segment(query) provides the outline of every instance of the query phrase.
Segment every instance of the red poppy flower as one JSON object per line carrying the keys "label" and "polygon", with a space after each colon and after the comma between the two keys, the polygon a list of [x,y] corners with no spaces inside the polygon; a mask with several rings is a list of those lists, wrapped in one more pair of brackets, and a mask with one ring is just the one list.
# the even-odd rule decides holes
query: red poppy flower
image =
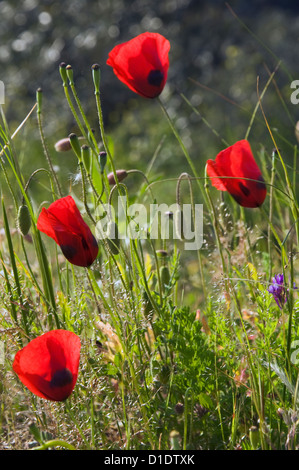
{"label": "red poppy flower", "polygon": [[98,252],[98,244],[90,229],[83,219],[72,197],[67,196],[56,201],[50,205],[48,209],[43,208],[38,218],[37,225],[37,229],[49,236],[59,245],[64,255],[69,262],[75,265],[83,267],[89,267],[93,262],[97,256]]}
{"label": "red poppy flower", "polygon": [[253,155],[249,144],[247,140],[241,140],[219,153],[214,160],[207,160],[207,173],[211,180],[213,186],[222,191],[228,191],[237,202],[242,206],[250,208],[258,207],[262,205],[265,199],[267,191],[263,177]]}
{"label": "red poppy flower", "polygon": [[16,354],[13,364],[13,369],[16,373],[23,384],[33,393],[39,397],[49,400],[56,401],[64,401],[72,392],[75,386],[77,380],[81,346],[80,339],[77,335],[69,331],[63,330],[52,330],[34,339]]}
{"label": "red poppy flower", "polygon": [[127,42],[117,45],[109,54],[107,64],[113,67],[113,70],[117,77],[132,90],[142,96],[148,98],[155,98],[161,93],[166,83],[169,64],[168,54],[170,47],[169,41],[161,35],[157,33],[146,32],[141,34]]}

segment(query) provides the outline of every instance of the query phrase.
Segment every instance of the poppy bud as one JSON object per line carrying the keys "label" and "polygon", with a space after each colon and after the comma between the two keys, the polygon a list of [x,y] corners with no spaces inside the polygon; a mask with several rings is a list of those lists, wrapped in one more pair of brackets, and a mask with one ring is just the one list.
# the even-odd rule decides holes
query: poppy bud
{"label": "poppy bud", "polygon": [[90,149],[87,145],[83,145],[81,148],[81,156],[84,166],[85,169],[88,175],[90,174],[91,170],[91,156]]}
{"label": "poppy bud", "polygon": [[92,67],[92,76],[95,88],[95,90],[98,94],[99,91],[100,77],[100,67],[98,64],[94,64]]}
{"label": "poppy bud", "polygon": [[80,161],[81,159],[81,150],[79,140],[76,134],[72,133],[69,136],[70,143],[73,150],[77,156]]}
{"label": "poppy bud", "polygon": [[107,241],[109,245],[111,252],[115,255],[119,253],[120,240],[119,237],[118,231],[118,227],[116,223],[112,221],[111,220],[108,224],[107,229]]}
{"label": "poppy bud", "polygon": [[60,74],[63,82],[63,86],[67,87],[68,82],[67,82],[66,65],[63,61],[61,64],[60,62],[59,68]]}
{"label": "poppy bud", "polygon": [[162,266],[160,269],[160,277],[163,288],[166,286],[168,286],[170,282],[170,275],[169,270],[167,266]]}
{"label": "poppy bud", "polygon": [[168,252],[165,250],[156,250],[156,253],[158,257],[163,258],[167,257],[168,256]]}
{"label": "poppy bud", "polygon": [[73,76],[73,72],[72,67],[71,65],[67,65],[66,68],[66,74],[68,78],[69,82],[69,83],[72,87],[74,85]]}
{"label": "poppy bud", "polygon": [[107,153],[105,151],[101,151],[99,154],[99,163],[101,171],[101,175],[102,174],[104,173],[105,165],[106,167],[107,157]]}
{"label": "poppy bud", "polygon": [[[119,182],[123,181],[127,176],[127,171],[122,169],[123,170],[118,170],[117,169],[116,174],[118,181]],[[109,185],[115,185],[116,183],[115,178],[113,172],[112,172],[107,175]]]}
{"label": "poppy bud", "polygon": [[27,205],[21,205],[19,208],[18,212],[17,221],[17,226],[19,231],[23,236],[27,235],[30,229],[31,225],[31,218],[29,210]]}
{"label": "poppy bud", "polygon": [[36,92],[37,109],[37,112],[40,113],[42,105],[42,89],[40,88],[38,88]]}
{"label": "poppy bud", "polygon": [[71,150],[72,148],[69,138],[63,138],[56,142],[54,146],[56,151],[59,152],[65,152]]}

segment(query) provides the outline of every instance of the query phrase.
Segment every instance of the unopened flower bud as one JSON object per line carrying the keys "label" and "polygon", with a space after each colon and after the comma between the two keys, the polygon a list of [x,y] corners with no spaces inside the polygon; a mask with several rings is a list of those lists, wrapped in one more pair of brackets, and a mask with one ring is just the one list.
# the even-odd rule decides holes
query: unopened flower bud
{"label": "unopened flower bud", "polygon": [[[117,169],[116,174],[118,181],[119,182],[123,181],[127,176],[127,171],[122,169],[123,170],[118,170]],[[115,185],[116,183],[115,178],[113,172],[111,174],[110,172],[107,176],[109,184],[110,185]]]}
{"label": "unopened flower bud", "polygon": [[168,252],[165,250],[156,250],[156,253],[159,258],[166,258],[168,256]]}
{"label": "unopened flower bud", "polygon": [[70,143],[73,150],[77,156],[80,161],[81,158],[81,149],[80,145],[79,140],[76,134],[72,133],[69,136]]}
{"label": "unopened flower bud", "polygon": [[160,269],[160,276],[161,282],[163,287],[168,286],[170,282],[170,275],[169,270],[167,266],[162,266]]}
{"label": "unopened flower bud", "polygon": [[31,218],[29,210],[27,205],[24,204],[19,207],[17,221],[17,227],[19,231],[23,236],[27,235],[30,229],[31,225]]}
{"label": "unopened flower bud", "polygon": [[59,152],[65,152],[71,150],[72,148],[69,138],[63,138],[56,142],[54,146],[56,151]]}
{"label": "unopened flower bud", "polygon": [[59,68],[60,74],[63,82],[63,86],[67,87],[67,78],[66,69],[66,65],[63,61],[61,64],[60,62]]}
{"label": "unopened flower bud", "polygon": [[81,158],[83,162],[84,166],[85,169],[88,175],[90,174],[91,166],[91,156],[90,149],[87,145],[83,145],[81,148]]}
{"label": "unopened flower bud", "polygon": [[40,88],[38,88],[36,92],[37,109],[38,114],[39,113],[41,112],[42,104],[42,89]]}
{"label": "unopened flower bud", "polygon": [[99,154],[99,158],[98,156],[101,173],[102,175],[103,173],[106,165],[107,159],[107,153],[105,151],[101,151]]}
{"label": "unopened flower bud", "polygon": [[66,68],[66,74],[69,81],[69,83],[71,86],[74,85],[73,76],[73,72],[72,67],[71,65],[67,65]]}
{"label": "unopened flower bud", "polygon": [[107,231],[107,241],[109,245],[111,252],[115,255],[119,253],[120,240],[119,237],[118,231],[118,227],[116,223],[112,221],[111,220],[108,224]]}
{"label": "unopened flower bud", "polygon": [[100,78],[100,66],[97,64],[93,64],[92,67],[92,76],[94,84],[96,94],[97,93],[99,92]]}

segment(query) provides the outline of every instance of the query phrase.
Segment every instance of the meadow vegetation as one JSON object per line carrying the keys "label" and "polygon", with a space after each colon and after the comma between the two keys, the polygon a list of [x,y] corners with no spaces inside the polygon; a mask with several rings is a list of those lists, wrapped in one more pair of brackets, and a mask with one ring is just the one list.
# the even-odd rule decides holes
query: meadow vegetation
{"label": "meadow vegetation", "polygon": [[[56,76],[62,91],[61,103],[72,115],[77,132],[55,137],[56,147],[49,146],[44,124],[47,114],[47,103],[42,89],[38,89],[32,108],[15,133],[5,117],[5,107],[1,107],[1,225],[0,258],[1,265],[0,356],[0,449],[51,448],[113,450],[297,449],[299,309],[297,290],[298,280],[297,244],[299,236],[297,190],[297,142],[294,109],[289,96],[281,93],[276,81],[277,74],[283,74],[289,86],[290,78],[278,61],[262,84],[257,78],[255,107],[246,112],[230,102],[233,112],[248,115],[248,125],[237,138],[234,131],[220,137],[214,124],[206,119],[199,106],[179,91],[173,92],[184,110],[184,120],[179,120],[179,105],[169,109],[168,102],[174,99],[166,82],[168,66],[167,45],[159,38],[159,48],[149,47],[155,57],[163,58],[160,74],[133,79],[130,92],[138,95],[122,112],[131,136],[127,142],[125,126],[117,127],[115,133],[107,133],[104,125],[102,96],[110,91],[100,85],[105,68],[93,63],[89,71],[97,121],[91,120],[76,87],[76,64],[61,63]],[[17,352],[45,333],[59,329],[74,333],[80,339],[81,347],[77,376],[65,400],[61,395],[39,396],[24,386],[13,366]],[[117,212],[117,196],[126,196],[127,209],[135,203],[147,208],[152,204],[189,204],[193,211],[198,203],[203,206],[203,244],[195,250],[185,250],[186,240],[176,237],[174,214],[161,214],[160,224],[167,215],[170,229],[170,237],[151,238],[151,220],[142,228],[130,213],[121,221]],[[219,153],[242,141],[233,161],[231,150],[225,154],[224,173],[211,174],[211,164],[199,158],[200,148],[193,149],[188,132],[188,119],[198,124],[201,132],[218,141]],[[41,225],[41,214],[50,218],[50,206],[71,195],[80,214],[96,239],[97,249],[77,212],[71,212],[77,223],[75,230],[67,213]],[[40,167],[31,168],[30,151],[23,136],[27,129],[38,132],[44,160]],[[107,203],[115,209],[118,228],[113,237],[100,239],[97,225],[107,214]],[[271,104],[290,120],[293,134],[271,125],[271,108],[263,106],[271,88]],[[145,153],[156,131],[160,138],[146,163],[141,168],[132,148]],[[127,223],[134,225],[135,237],[120,238]],[[267,145],[255,137],[267,133]],[[184,164],[176,165],[176,154],[183,156]],[[130,167],[124,168],[126,154],[130,155]],[[249,141],[252,151],[244,148],[244,141]],[[128,86],[127,74],[120,79]],[[82,245],[74,245],[77,234]],[[146,71],[148,56],[141,68]]]}

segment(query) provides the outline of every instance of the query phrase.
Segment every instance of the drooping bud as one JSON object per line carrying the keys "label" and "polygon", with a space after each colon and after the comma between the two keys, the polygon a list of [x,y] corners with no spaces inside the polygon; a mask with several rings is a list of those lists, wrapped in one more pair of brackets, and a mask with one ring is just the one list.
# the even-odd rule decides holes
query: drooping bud
{"label": "drooping bud", "polygon": [[23,236],[27,235],[30,229],[31,225],[31,218],[29,210],[27,205],[24,204],[19,207],[17,219],[17,227],[19,231]]}
{"label": "drooping bud", "polygon": [[59,152],[65,152],[71,150],[72,148],[69,138],[63,138],[56,142],[54,146],[56,151]]}
{"label": "drooping bud", "polygon": [[[123,181],[127,176],[128,175],[127,171],[122,169],[123,170],[116,170],[116,174],[118,181],[119,182]],[[107,175],[109,185],[115,185],[116,183],[114,175],[114,173],[112,172]]]}
{"label": "drooping bud", "polygon": [[105,151],[101,151],[99,154],[99,162],[101,173],[102,174],[104,173],[105,165],[106,167],[107,157],[107,153]]}
{"label": "drooping bud", "polygon": [[176,211],[174,215],[174,219],[175,225],[176,235],[179,240],[183,241],[185,240],[184,233],[184,223],[183,212],[180,208],[180,210]]}

